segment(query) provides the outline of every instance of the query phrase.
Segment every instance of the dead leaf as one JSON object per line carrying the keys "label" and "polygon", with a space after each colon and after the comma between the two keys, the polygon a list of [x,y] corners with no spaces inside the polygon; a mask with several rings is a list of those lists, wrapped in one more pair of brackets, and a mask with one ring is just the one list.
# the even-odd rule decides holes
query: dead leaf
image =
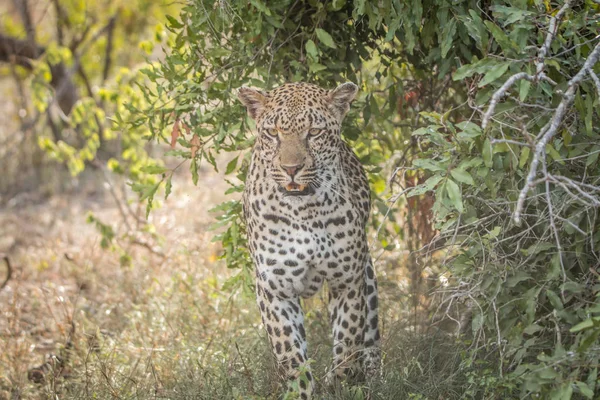
{"label": "dead leaf", "polygon": [[191,148],[191,155],[192,159],[194,159],[198,150],[199,150],[202,144],[200,140],[199,136],[194,135],[191,140],[190,142]]}
{"label": "dead leaf", "polygon": [[183,122],[181,124],[183,127],[185,131],[185,135],[189,135],[191,133],[191,129],[188,125]]}
{"label": "dead leaf", "polygon": [[176,143],[178,138],[180,134],[180,131],[179,120],[176,120],[173,127],[171,134],[171,140],[170,144],[171,148],[175,148]]}

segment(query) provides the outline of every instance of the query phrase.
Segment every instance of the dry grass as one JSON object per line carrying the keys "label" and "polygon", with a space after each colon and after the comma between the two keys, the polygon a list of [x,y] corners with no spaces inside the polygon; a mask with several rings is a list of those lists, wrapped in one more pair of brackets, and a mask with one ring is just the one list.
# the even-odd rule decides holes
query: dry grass
{"label": "dry grass", "polygon": [[[71,351],[63,390],[67,393],[78,383],[86,383],[84,396],[75,389],[74,398],[91,398],[94,392],[126,397],[141,390],[158,393],[167,390],[182,379],[194,381],[194,375],[231,351],[229,339],[250,343],[248,348],[261,341],[253,302],[223,292],[219,289],[229,273],[216,258],[218,247],[210,242],[212,234],[206,230],[212,220],[207,206],[219,202],[224,185],[217,175],[207,175],[203,184],[211,190],[186,187],[187,177],[182,177],[169,202],[151,216],[157,235],[145,235],[159,244],[161,254],[156,254],[141,246],[123,244],[132,259],[131,266],[121,266],[119,252],[106,251],[100,247],[98,234],[85,220],[87,210],[92,209],[104,221],[118,221],[118,213],[104,193],[85,192],[73,197],[55,197],[42,204],[9,208],[0,213],[1,252],[8,254],[14,268],[13,277],[0,294],[0,303],[4,305],[0,322],[0,345],[4,350],[0,356],[0,385],[4,397],[38,398],[40,392],[49,394],[57,389],[52,381],[41,387],[27,381],[27,370],[44,362],[49,353],[59,354],[72,335],[75,347]],[[98,339],[100,344],[97,349],[90,338]],[[77,329],[71,336],[71,319]]]}
{"label": "dry grass", "polygon": [[[154,230],[143,235],[153,250],[124,240],[119,243],[132,258],[130,265],[121,265],[121,251],[102,250],[98,233],[84,220],[88,209],[105,221],[119,221],[119,214],[107,193],[82,189],[75,195],[57,196],[37,204],[18,201],[0,213],[0,251],[9,255],[15,270],[8,284],[0,293],[0,348],[0,399],[242,399],[277,398],[279,388],[254,299],[221,291],[222,284],[232,273],[216,258],[220,248],[211,242],[212,234],[207,229],[214,219],[206,210],[223,200],[225,184],[221,176],[206,171],[199,188],[191,186],[189,176],[178,176],[168,202],[150,215]],[[386,358],[383,378],[362,387],[318,388],[324,398],[362,398],[368,393],[374,398],[459,398],[457,367],[460,361],[454,344],[445,339],[411,334],[399,320],[401,314],[396,276],[391,280],[382,279],[382,308]],[[322,294],[306,306],[310,349],[317,378],[324,376],[330,361],[331,348],[326,311]],[[28,370],[50,360],[49,353],[66,359],[64,367],[47,373],[42,384],[28,380]],[[449,372],[440,379],[440,370]]]}

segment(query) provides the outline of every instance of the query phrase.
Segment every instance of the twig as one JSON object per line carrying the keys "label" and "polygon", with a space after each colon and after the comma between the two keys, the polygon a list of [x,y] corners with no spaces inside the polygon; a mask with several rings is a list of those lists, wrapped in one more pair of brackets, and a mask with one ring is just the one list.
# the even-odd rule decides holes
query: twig
{"label": "twig", "polygon": [[0,286],[0,290],[4,289],[8,283],[12,276],[12,272],[13,272],[12,266],[10,260],[8,256],[4,256],[3,259],[5,261],[7,268],[7,273],[6,277],[4,281]]}
{"label": "twig", "polygon": [[598,95],[600,98],[600,78],[595,74],[591,68],[588,68],[587,71],[590,76],[594,82],[595,84]]}
{"label": "twig", "polygon": [[102,80],[103,85],[108,78],[112,59],[113,38],[115,27],[116,19],[118,15],[117,13],[111,17],[107,26],[107,41],[105,55],[105,61],[103,69]]}
{"label": "twig", "polygon": [[[18,10],[21,16],[21,19],[25,28],[27,40],[34,50],[34,52],[37,52],[36,39],[35,40],[36,34],[35,27],[31,19],[31,14],[29,10],[28,0],[13,0],[14,5]],[[34,53],[34,57],[32,58],[37,58],[37,54]]]}
{"label": "twig", "polygon": [[518,145],[519,146],[530,147],[530,144],[513,140],[507,139],[492,139],[491,142],[491,144],[495,144],[502,143]]}
{"label": "twig", "polygon": [[151,244],[146,241],[142,239],[136,238],[135,238],[130,242],[133,244],[141,246],[145,248],[153,254],[154,254],[164,259],[166,256],[163,252],[154,248]]}
{"label": "twig", "polygon": [[498,103],[505,95],[507,90],[518,81],[522,79],[525,79],[532,82],[536,81],[536,76],[528,74],[524,72],[520,72],[510,77],[493,95],[491,99],[490,104],[488,108],[483,117],[482,123],[482,127],[484,130],[487,126],[493,114]]}
{"label": "twig", "polygon": [[578,182],[564,176],[560,175],[555,176],[553,175],[548,175],[552,178],[562,180],[568,183],[573,186],[576,186],[583,187],[595,192],[600,192],[600,186],[595,186],[581,182]]}
{"label": "twig", "polygon": [[64,37],[63,26],[66,24],[68,27],[68,19],[65,13],[58,0],[51,0],[54,5],[56,16],[56,21],[57,37],[58,43],[61,47],[64,43]]}
{"label": "twig", "polygon": [[538,53],[538,58],[535,63],[536,63],[536,75],[538,75],[543,71],[544,65],[544,60],[548,52],[552,42],[557,32],[558,25],[557,23],[570,6],[571,0],[566,0],[564,4],[558,12],[550,20],[548,27],[548,33],[546,37],[543,45],[540,49]]}
{"label": "twig", "polygon": [[545,152],[546,146],[550,140],[556,133],[562,122],[570,106],[574,99],[576,90],[579,84],[591,68],[597,63],[600,56],[600,41],[592,51],[581,69],[568,83],[568,88],[564,95],[562,100],[556,109],[546,131],[542,131],[543,135],[536,145],[534,154],[524,186],[520,192],[513,218],[516,223],[520,223],[520,218],[528,192],[533,186],[533,182],[537,174],[537,170],[540,159],[545,156]]}
{"label": "twig", "polygon": [[91,164],[101,170],[105,179],[105,181],[114,200],[117,205],[120,214],[127,228],[127,231],[131,233],[132,229],[122,204],[121,200],[117,194],[111,179],[109,175],[102,164],[94,159]]}
{"label": "twig", "polygon": [[[545,183],[545,192],[546,200],[548,207],[549,219],[551,228],[554,235],[561,267],[563,282],[563,287],[567,280],[565,267],[564,264],[562,254],[563,253],[559,235],[558,230],[555,223],[554,216],[553,207],[551,199],[550,190],[550,180],[546,178]],[[542,157],[542,166],[544,175],[548,177],[547,167],[545,157]],[[561,289],[561,295],[563,302],[565,302],[564,291],[565,290]]]}
{"label": "twig", "polygon": [[537,82],[543,79],[555,85],[557,84],[543,73],[544,65],[544,61],[557,30],[559,21],[570,6],[571,0],[566,0],[564,4],[554,17],[550,19],[548,30],[544,43],[539,49],[537,58],[535,62],[536,68],[536,73],[532,75],[522,72],[516,74],[510,77],[493,95],[488,108],[483,117],[481,126],[485,130],[492,116],[499,101],[503,98],[510,87],[520,80],[525,79],[532,82]]}

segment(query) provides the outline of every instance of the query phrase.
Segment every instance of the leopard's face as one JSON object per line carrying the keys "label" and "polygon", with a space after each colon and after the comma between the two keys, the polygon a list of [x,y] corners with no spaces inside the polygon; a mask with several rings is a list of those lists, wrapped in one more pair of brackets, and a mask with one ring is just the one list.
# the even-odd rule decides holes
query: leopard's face
{"label": "leopard's face", "polygon": [[340,130],[341,123],[357,90],[356,84],[347,83],[330,92],[317,86],[304,83],[283,85],[267,93],[247,88],[240,89],[240,98],[247,108],[250,114],[256,121],[258,136],[254,152],[267,168],[269,177],[277,183],[280,191],[286,195],[301,196],[314,193],[315,188],[326,185],[336,167],[335,159],[341,143]]}

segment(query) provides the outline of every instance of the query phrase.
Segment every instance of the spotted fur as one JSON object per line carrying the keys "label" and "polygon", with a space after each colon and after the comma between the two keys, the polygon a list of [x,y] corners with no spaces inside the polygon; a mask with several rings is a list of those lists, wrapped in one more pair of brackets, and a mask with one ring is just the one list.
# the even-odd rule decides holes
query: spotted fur
{"label": "spotted fur", "polygon": [[[295,83],[284,85],[268,92],[247,88],[240,89],[238,96],[256,122],[258,133],[247,178],[243,201],[250,249],[256,268],[256,293],[262,319],[281,372],[285,378],[297,382],[302,400],[309,398],[314,390],[314,381],[308,364],[306,336],[300,298],[312,297],[326,281],[329,287],[329,308],[333,334],[333,378],[375,373],[380,363],[376,280],[368,246],[365,229],[370,209],[370,191],[364,170],[357,157],[340,136],[341,123],[359,89],[352,83],[346,83],[331,91],[308,83]],[[300,378],[300,370],[308,371]]]}

